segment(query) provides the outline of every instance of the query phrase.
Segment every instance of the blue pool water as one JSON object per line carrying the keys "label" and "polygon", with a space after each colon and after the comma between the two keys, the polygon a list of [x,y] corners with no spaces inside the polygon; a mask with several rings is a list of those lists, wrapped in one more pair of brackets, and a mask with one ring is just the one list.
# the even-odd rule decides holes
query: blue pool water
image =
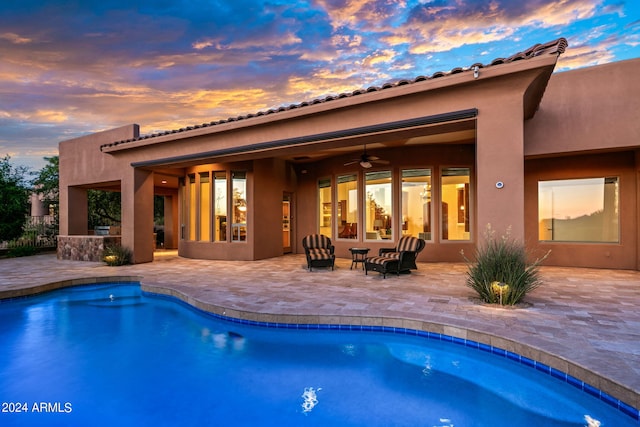
{"label": "blue pool water", "polygon": [[379,332],[278,329],[230,322],[195,310],[176,300],[142,293],[138,285],[115,284],[72,288],[39,296],[0,303],[0,426],[143,426],[214,426],[231,425],[272,426],[586,426],[585,415],[601,422],[601,426],[639,426],[637,420],[571,385],[508,358],[456,344],[421,337]]}

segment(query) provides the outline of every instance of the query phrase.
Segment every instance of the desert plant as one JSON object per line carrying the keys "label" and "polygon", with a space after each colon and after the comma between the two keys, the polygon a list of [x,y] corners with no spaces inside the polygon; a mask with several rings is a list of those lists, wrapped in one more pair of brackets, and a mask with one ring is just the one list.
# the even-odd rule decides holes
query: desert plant
{"label": "desert plant", "polygon": [[514,305],[520,302],[526,294],[541,285],[541,281],[539,277],[539,266],[548,256],[550,252],[530,263],[528,261],[529,257],[524,244],[510,237],[509,231],[500,238],[496,238],[490,225],[488,224],[484,242],[476,250],[474,262],[470,260],[461,252],[468,266],[467,277],[467,285],[476,291],[483,302],[504,305]]}
{"label": "desert plant", "polygon": [[103,261],[107,263],[107,265],[112,266],[117,266],[126,265],[131,263],[132,255],[131,250],[125,247],[117,245],[113,245],[105,248],[103,256]]}

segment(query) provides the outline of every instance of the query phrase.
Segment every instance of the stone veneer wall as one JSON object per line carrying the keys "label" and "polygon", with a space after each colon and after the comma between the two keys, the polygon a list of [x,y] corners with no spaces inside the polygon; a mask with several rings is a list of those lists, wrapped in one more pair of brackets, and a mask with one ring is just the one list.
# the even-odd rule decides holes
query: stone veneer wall
{"label": "stone veneer wall", "polygon": [[110,246],[121,246],[121,236],[105,236],[85,235],[77,236],[58,236],[57,247],[57,258],[64,260],[84,261],[101,262],[102,260],[105,247]]}

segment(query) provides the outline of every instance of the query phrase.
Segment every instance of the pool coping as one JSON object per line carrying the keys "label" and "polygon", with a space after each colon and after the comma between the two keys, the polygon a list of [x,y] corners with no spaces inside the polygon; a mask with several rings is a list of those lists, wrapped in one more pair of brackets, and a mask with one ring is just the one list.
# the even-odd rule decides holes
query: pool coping
{"label": "pool coping", "polygon": [[317,329],[355,331],[373,331],[388,332],[433,338],[475,348],[516,361],[559,379],[584,391],[621,411],[640,423],[640,393],[567,359],[542,349],[475,329],[418,319],[383,316],[348,316],[297,314],[278,314],[241,310],[201,300],[170,286],[143,282],[142,276],[135,275],[109,276],[78,278],[52,282],[33,286],[8,289],[0,291],[0,301],[31,296],[63,288],[104,283],[135,283],[140,285],[142,291],[156,295],[174,298],[198,310],[229,321],[251,325],[291,329]]}

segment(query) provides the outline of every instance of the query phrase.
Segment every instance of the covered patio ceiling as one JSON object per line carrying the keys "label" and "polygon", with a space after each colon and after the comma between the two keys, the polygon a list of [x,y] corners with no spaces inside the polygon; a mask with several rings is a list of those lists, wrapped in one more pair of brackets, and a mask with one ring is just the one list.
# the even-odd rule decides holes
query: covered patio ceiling
{"label": "covered patio ceiling", "polygon": [[476,136],[476,122],[474,114],[468,113],[473,117],[398,130],[390,130],[367,134],[295,144],[277,148],[261,149],[258,143],[253,151],[215,155],[202,155],[195,159],[178,158],[157,160],[153,162],[143,162],[157,164],[134,164],[134,166],[154,171],[154,186],[158,192],[178,188],[178,178],[184,176],[184,167],[213,163],[247,161],[268,158],[274,158],[286,161],[296,165],[303,165],[334,158],[338,161],[345,161],[357,157],[363,152],[365,144],[367,153],[371,155],[383,154],[385,150],[419,146],[451,144],[474,144]]}

